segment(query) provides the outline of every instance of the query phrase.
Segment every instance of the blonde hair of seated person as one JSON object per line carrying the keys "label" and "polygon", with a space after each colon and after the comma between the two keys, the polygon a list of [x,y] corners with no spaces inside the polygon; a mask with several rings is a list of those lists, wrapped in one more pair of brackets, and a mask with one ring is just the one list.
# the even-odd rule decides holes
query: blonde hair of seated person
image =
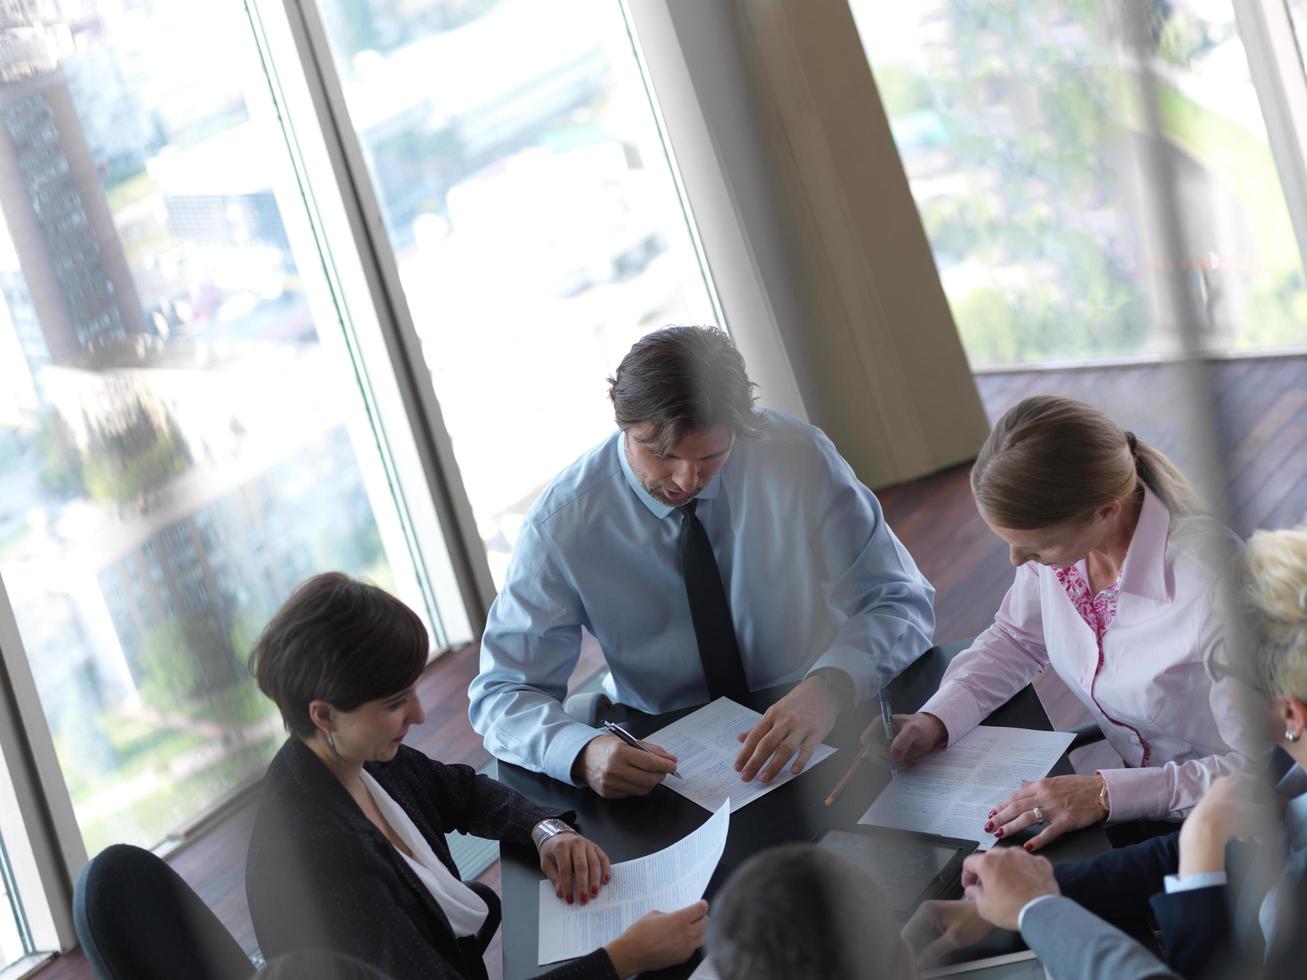
{"label": "blonde hair of seated person", "polygon": [[1248,648],[1253,683],[1266,695],[1288,697],[1307,702],[1307,523],[1296,528],[1257,532],[1249,539],[1240,559],[1243,574],[1240,599],[1249,636]]}

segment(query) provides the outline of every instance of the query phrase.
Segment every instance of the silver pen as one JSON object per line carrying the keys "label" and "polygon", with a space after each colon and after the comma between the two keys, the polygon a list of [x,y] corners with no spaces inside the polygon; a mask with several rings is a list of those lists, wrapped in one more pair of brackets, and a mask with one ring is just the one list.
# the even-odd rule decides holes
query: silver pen
{"label": "silver pen", "polygon": [[[627,744],[631,746],[654,755],[658,755],[642,743],[618,724],[606,720],[603,724],[604,728]],[[684,779],[678,772],[674,771],[669,774],[679,779]]]}
{"label": "silver pen", "polygon": [[[895,736],[892,720],[892,712],[888,696],[887,690],[883,687],[879,693],[879,703],[882,721],[887,742],[887,751]],[[897,763],[891,758],[889,764],[891,778],[896,777],[898,770]]]}

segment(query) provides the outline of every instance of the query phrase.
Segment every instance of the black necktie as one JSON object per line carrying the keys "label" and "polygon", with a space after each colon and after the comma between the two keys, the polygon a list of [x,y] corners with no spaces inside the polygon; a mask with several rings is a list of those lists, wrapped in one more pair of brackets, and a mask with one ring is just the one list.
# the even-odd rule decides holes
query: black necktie
{"label": "black necktie", "polygon": [[710,543],[702,524],[696,516],[697,500],[692,500],[681,508],[682,526],[678,546],[680,561],[701,661],[707,683],[709,700],[724,696],[743,703],[749,691],[732,622],[730,610]]}

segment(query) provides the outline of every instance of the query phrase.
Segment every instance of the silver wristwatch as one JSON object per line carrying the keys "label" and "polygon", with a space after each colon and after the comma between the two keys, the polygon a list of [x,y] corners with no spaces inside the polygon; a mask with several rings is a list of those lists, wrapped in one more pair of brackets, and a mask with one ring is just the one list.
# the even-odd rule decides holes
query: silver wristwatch
{"label": "silver wristwatch", "polygon": [[574,828],[563,821],[555,818],[549,818],[539,822],[531,831],[531,838],[538,851],[547,840],[562,834],[577,833]]}

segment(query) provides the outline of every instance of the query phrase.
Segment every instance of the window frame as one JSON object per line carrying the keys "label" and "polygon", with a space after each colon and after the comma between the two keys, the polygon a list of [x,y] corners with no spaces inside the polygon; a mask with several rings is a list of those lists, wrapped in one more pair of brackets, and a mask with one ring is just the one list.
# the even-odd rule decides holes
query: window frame
{"label": "window frame", "polygon": [[1233,0],[1236,28],[1246,50],[1250,74],[1266,126],[1271,152],[1279,175],[1305,276],[1307,272],[1307,63],[1300,54],[1287,1]]}
{"label": "window frame", "polygon": [[[433,600],[430,582],[423,588],[433,615],[440,612],[448,648],[477,638],[496,593],[489,566],[404,290],[359,138],[351,123],[321,14],[313,0],[245,0],[244,8],[303,188],[309,224],[332,248],[320,250],[351,356],[394,378],[384,392],[364,392],[369,408],[411,433],[411,439],[387,440],[401,473],[388,472],[402,511],[431,513],[406,529],[416,565],[433,575],[428,549],[445,546],[450,574],[435,589],[456,590],[463,607],[450,617]],[[770,325],[737,338],[772,393],[769,401],[803,418],[802,400],[775,324],[774,284],[769,289],[739,214],[709,206],[715,196],[731,199],[727,173],[714,153],[693,159],[696,175],[688,182],[673,157],[671,133],[654,94],[670,84],[697,105],[699,95],[674,37],[661,35],[623,0],[610,0],[620,6],[708,292],[721,325],[726,326],[725,303],[716,288],[719,276],[730,279],[730,307]],[[11,602],[0,581],[0,754],[10,773],[38,877],[39,899],[49,907],[49,922],[28,910],[37,949],[72,950],[78,944],[71,912],[75,883],[89,860]],[[250,780],[192,818],[158,849],[167,853],[244,800],[258,780]],[[699,147],[711,149],[706,119],[696,108],[689,117]],[[361,337],[350,328],[353,316],[376,317],[376,338]],[[706,210],[711,231],[704,233],[690,199]],[[431,505],[407,508],[415,493],[423,495]],[[659,0],[655,14],[666,17],[667,3]],[[658,53],[646,58],[645,38]]]}

